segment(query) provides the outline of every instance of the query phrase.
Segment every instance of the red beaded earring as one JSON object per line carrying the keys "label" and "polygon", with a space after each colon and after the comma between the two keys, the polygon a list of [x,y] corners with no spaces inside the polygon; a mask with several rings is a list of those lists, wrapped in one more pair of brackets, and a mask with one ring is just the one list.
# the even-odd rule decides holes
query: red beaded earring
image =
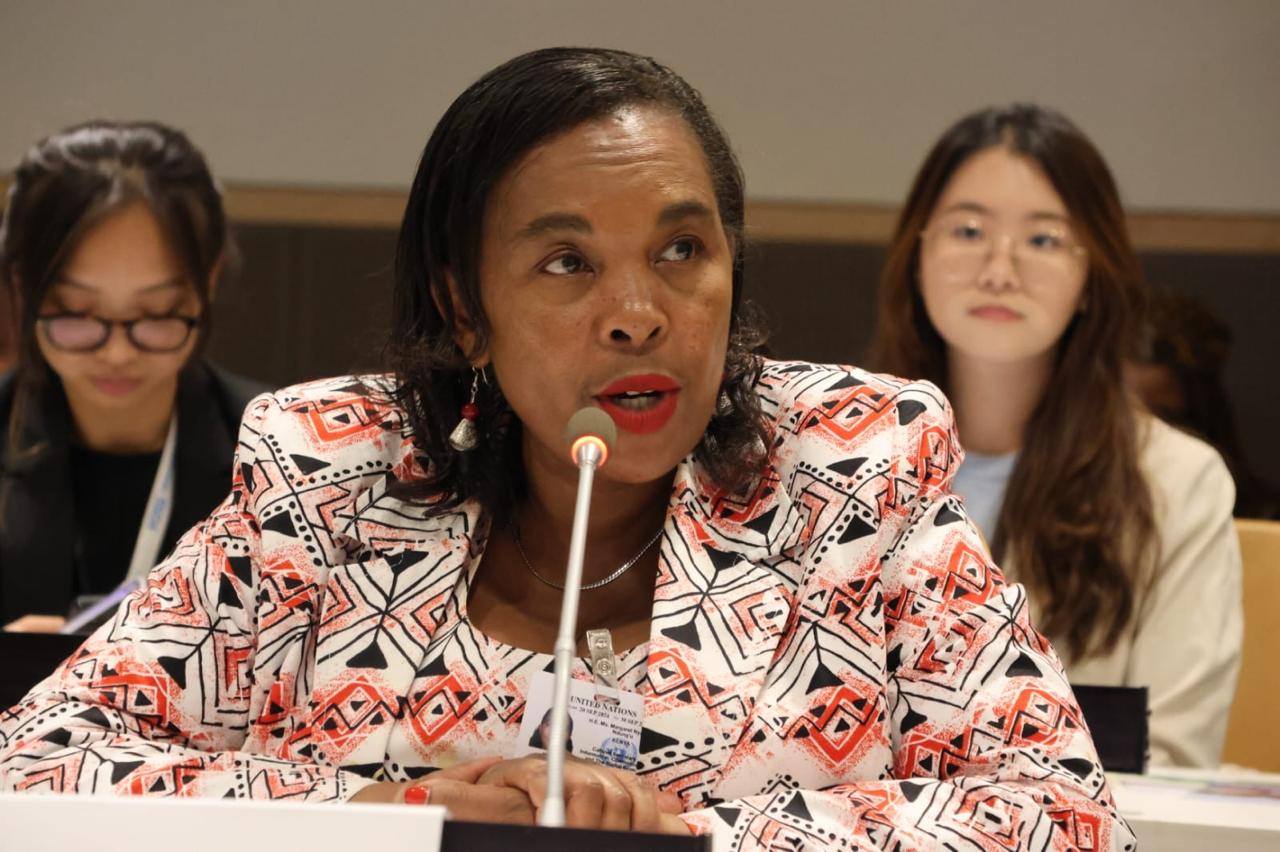
{"label": "red beaded earring", "polygon": [[479,413],[479,408],[476,402],[482,370],[473,367],[473,381],[471,389],[470,400],[461,406],[459,422],[449,435],[449,444],[456,452],[467,452],[473,450],[478,445],[479,437],[476,423]]}

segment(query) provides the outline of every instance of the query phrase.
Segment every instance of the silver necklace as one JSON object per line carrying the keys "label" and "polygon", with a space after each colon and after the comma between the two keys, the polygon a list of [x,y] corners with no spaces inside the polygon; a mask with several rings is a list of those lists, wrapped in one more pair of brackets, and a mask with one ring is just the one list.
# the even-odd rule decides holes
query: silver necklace
{"label": "silver necklace", "polygon": [[[612,573],[603,579],[587,584],[582,585],[581,590],[592,590],[600,588],[614,581],[637,563],[643,556],[661,537],[662,527],[651,537],[635,555],[624,563]],[[510,525],[513,539],[522,560],[529,571],[533,576],[544,584],[558,590],[564,590],[565,587],[542,576],[532,565],[526,553],[520,536],[518,524],[513,521]]]}

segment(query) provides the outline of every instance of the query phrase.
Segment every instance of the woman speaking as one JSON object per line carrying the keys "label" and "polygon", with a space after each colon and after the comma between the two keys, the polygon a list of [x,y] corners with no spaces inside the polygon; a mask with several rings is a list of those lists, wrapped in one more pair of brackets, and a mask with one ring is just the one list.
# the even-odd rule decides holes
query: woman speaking
{"label": "woman speaking", "polygon": [[[546,759],[526,753],[556,632],[577,477],[562,433],[580,407],[601,407],[619,427],[613,453],[596,478],[578,629],[610,631],[615,682],[601,687],[601,669],[577,660],[573,679],[641,706],[634,762],[626,770],[583,759],[568,762],[565,789],[569,825],[669,832],[714,831],[721,848],[933,846],[950,837],[1052,848],[1130,844],[1057,658],[1028,622],[1023,590],[1007,586],[947,487],[959,460],[947,402],[930,384],[906,384],[849,368],[763,361],[752,353],[758,331],[741,310],[743,180],[724,135],[690,85],[655,61],[616,51],[554,48],[521,56],[487,74],[453,102],[428,141],[412,188],[398,246],[392,376],[321,380],[258,398],[244,416],[232,493],[68,663],[0,721],[2,788],[442,803],[460,819],[531,821],[543,801]],[[575,748],[593,736],[576,717]]]}

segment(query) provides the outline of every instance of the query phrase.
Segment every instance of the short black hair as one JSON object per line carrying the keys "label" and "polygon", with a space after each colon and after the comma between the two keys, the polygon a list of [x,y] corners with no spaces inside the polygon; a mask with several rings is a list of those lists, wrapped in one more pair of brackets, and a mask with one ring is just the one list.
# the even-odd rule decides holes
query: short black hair
{"label": "short black hair", "polygon": [[[757,314],[742,303],[743,270],[744,178],[726,136],[695,89],[674,72],[653,59],[617,50],[590,48],[549,48],[520,55],[482,76],[454,101],[432,132],[418,165],[400,231],[395,264],[394,314],[388,352],[396,376],[394,397],[408,416],[427,474],[426,480],[400,487],[401,494],[450,504],[473,497],[501,517],[524,490],[519,454],[521,428],[495,384],[480,387],[478,427],[485,450],[468,454],[455,452],[447,442],[473,381],[468,357],[485,350],[490,330],[480,297],[479,266],[483,219],[490,194],[504,176],[533,148],[581,125],[637,104],[669,109],[684,120],[699,142],[710,174],[720,216],[733,249],[733,309],[722,389],[731,397],[732,412],[714,417],[698,449],[699,457],[719,484],[734,489],[746,487],[763,467],[769,434],[753,388],[761,367],[757,353],[765,338]],[[476,352],[462,353],[453,338],[454,312],[447,274],[458,284],[458,297],[476,331]]]}

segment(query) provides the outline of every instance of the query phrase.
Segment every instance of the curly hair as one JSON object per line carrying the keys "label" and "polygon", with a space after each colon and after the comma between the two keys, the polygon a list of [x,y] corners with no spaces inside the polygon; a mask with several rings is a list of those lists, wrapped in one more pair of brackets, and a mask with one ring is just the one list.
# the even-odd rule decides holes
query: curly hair
{"label": "curly hair", "polygon": [[[693,86],[655,60],[615,49],[551,48],[520,55],[484,75],[455,100],[433,130],[419,162],[401,226],[396,256],[392,331],[386,352],[395,376],[392,398],[407,414],[426,477],[394,485],[399,496],[447,506],[473,498],[501,519],[524,494],[520,424],[494,381],[479,385],[477,427],[487,451],[460,454],[447,443],[474,380],[469,359],[486,350],[491,330],[480,299],[479,261],[482,223],[490,192],[529,151],[557,135],[630,106],[645,105],[672,111],[691,128],[706,159],[721,219],[732,246],[732,314],[722,389],[732,402],[731,410],[713,417],[694,454],[720,486],[733,490],[748,488],[766,462],[770,433],[754,388],[760,373],[764,330],[758,314],[743,302],[744,184],[742,172],[724,133]],[[474,352],[463,352],[455,342],[455,297],[476,331]],[[451,293],[447,275],[457,283],[457,293]]]}

